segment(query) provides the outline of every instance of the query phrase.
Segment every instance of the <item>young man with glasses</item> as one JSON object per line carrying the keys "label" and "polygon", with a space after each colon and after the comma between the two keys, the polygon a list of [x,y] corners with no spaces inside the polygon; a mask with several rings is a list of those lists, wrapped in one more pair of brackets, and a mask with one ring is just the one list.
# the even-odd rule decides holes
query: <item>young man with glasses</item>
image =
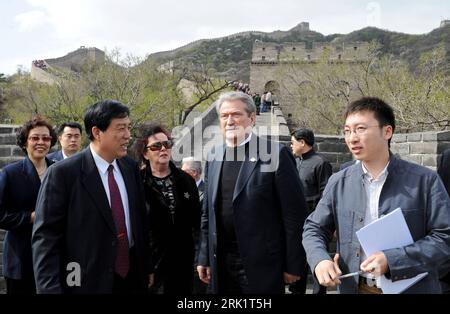
{"label": "young man with glasses", "polygon": [[[395,128],[395,119],[393,109],[379,98],[366,97],[353,102],[346,108],[344,132],[346,143],[353,155],[359,162],[333,175],[326,186],[323,196],[315,210],[306,220],[303,235],[303,241],[309,264],[321,284],[328,287],[338,285],[339,293],[383,293],[374,278],[384,275],[393,282],[414,277],[423,272],[428,272],[427,276],[406,290],[405,293],[441,293],[439,281],[438,267],[450,258],[450,201],[442,182],[436,173],[422,166],[399,159],[390,152],[389,147]],[[415,243],[408,246],[380,251],[368,256],[364,255],[355,233],[359,229],[397,208],[401,208]],[[332,260],[326,249],[326,245],[336,230],[338,252]],[[360,271],[365,272],[360,276],[356,276],[339,279],[340,274]]]}

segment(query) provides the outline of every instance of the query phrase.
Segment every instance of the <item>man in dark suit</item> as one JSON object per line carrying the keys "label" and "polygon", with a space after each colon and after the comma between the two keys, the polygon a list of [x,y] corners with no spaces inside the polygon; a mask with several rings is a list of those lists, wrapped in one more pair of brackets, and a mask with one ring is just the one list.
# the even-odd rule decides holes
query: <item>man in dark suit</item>
{"label": "man in dark suit", "polygon": [[88,108],[84,119],[86,131],[91,142],[89,147],[72,157],[57,163],[50,168],[39,193],[36,209],[36,220],[33,230],[32,245],[35,276],[38,293],[138,293],[146,291],[151,270],[150,266],[146,226],[145,204],[137,163],[126,157],[130,137],[129,109],[118,101],[106,100],[97,103]]}
{"label": "man in dark suit", "polygon": [[66,158],[71,156],[79,151],[81,146],[81,140],[82,128],[80,124],[75,122],[67,122],[59,126],[58,131],[58,140],[61,146],[61,150],[48,154],[47,158],[54,162],[60,161]]}
{"label": "man in dark suit", "polygon": [[[450,149],[447,149],[441,156],[440,162],[439,162],[437,171],[443,182],[448,194],[450,195]],[[440,280],[443,293],[450,294],[450,261],[448,261],[444,267],[440,271],[441,276]]]}
{"label": "man in dark suit", "polygon": [[[329,178],[332,174],[332,166],[322,155],[316,152],[314,148],[315,140],[315,136],[312,130],[304,128],[300,128],[291,133],[291,148],[296,160],[299,176],[307,203],[308,207],[307,214],[313,212],[322,195]],[[294,294],[306,294],[307,279],[306,276],[290,286],[289,289]],[[318,284],[313,276],[314,281],[313,290],[313,294],[326,294],[326,288]]]}
{"label": "man in dark suit", "polygon": [[250,96],[240,92],[230,92],[221,95],[217,103],[220,125],[226,144],[215,148],[208,157],[205,169],[205,190],[201,226],[201,243],[197,269],[202,280],[210,285],[211,292],[223,294],[280,294],[284,292],[285,283],[292,283],[304,276],[305,253],[301,245],[301,234],[306,212],[306,204],[292,154],[285,146],[257,137],[252,131],[256,116],[256,108]]}

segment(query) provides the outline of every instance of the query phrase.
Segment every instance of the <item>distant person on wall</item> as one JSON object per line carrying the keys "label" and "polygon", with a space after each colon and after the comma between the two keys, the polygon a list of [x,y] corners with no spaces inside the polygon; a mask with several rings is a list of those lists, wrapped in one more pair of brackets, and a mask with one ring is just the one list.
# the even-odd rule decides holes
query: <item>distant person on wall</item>
{"label": "distant person on wall", "polygon": [[261,98],[259,94],[257,93],[256,92],[253,96],[253,98],[256,108],[256,115],[260,115],[261,105]]}
{"label": "distant person on wall", "polygon": [[266,97],[266,93],[263,93],[261,96],[260,100],[261,102],[261,108],[260,112],[262,113],[266,112],[266,100],[265,102]]}
{"label": "distant person on wall", "polygon": [[40,116],[36,117],[24,123],[17,133],[17,145],[25,152],[26,156],[23,160],[7,165],[0,173],[0,228],[7,230],[4,241],[3,258],[3,274],[6,280],[7,294],[36,294],[33,268],[31,244],[32,228],[35,221],[35,206],[42,180],[52,162],[46,156],[49,150],[56,142],[57,138],[50,123]]}
{"label": "distant person on wall", "polygon": [[267,110],[265,110],[271,112],[271,109],[273,102],[272,94],[270,90],[266,93],[266,95],[265,99]]}
{"label": "distant person on wall", "polygon": [[80,124],[75,122],[68,122],[62,124],[58,129],[58,138],[61,148],[61,150],[48,154],[49,159],[55,162],[60,161],[66,158],[71,156],[79,151],[81,147],[81,140],[82,128]]}

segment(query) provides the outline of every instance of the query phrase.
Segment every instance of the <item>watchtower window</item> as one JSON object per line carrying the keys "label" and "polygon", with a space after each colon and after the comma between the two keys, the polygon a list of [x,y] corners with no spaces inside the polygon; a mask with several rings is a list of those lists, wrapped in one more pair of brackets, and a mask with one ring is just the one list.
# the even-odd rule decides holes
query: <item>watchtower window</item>
{"label": "watchtower window", "polygon": [[338,55],[338,60],[341,60],[341,54]]}
{"label": "watchtower window", "polygon": [[354,48],[355,52],[357,49],[356,45]]}
{"label": "watchtower window", "polygon": [[265,51],[266,48],[264,47],[263,46],[262,51]]}
{"label": "watchtower window", "polygon": [[309,60],[311,60],[311,57],[308,53],[307,58]]}
{"label": "watchtower window", "polygon": [[267,57],[263,56],[262,57],[262,61],[265,61],[265,58]]}
{"label": "watchtower window", "polygon": [[296,51],[296,47],[292,47],[292,51]]}

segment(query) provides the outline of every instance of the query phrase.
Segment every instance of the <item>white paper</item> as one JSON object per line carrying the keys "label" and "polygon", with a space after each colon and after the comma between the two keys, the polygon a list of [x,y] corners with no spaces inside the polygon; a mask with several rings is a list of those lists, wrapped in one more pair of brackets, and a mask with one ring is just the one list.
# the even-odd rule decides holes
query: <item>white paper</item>
{"label": "white paper", "polygon": [[[366,255],[369,256],[376,252],[389,249],[403,247],[411,244],[414,242],[404,217],[400,208],[397,209],[373,222],[357,231],[356,234],[361,245]],[[380,287],[385,294],[398,294],[405,290],[426,276],[429,273],[423,273],[411,278],[394,282],[381,275],[380,282]]]}

